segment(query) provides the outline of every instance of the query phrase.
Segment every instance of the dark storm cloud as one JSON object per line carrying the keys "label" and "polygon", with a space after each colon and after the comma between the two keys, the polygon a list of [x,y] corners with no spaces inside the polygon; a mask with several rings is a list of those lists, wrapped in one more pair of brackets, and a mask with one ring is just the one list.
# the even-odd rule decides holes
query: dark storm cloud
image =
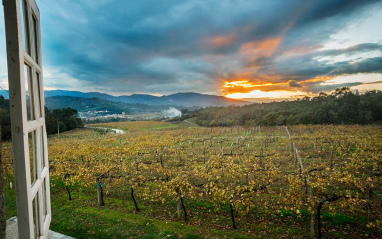
{"label": "dark storm cloud", "polygon": [[303,87],[294,80],[290,80],[289,82],[288,80],[288,85],[291,87],[296,87],[300,88]]}
{"label": "dark storm cloud", "polygon": [[[103,0],[95,1],[58,1],[39,1],[42,18],[42,29],[44,62],[47,67],[58,69],[56,73],[76,79],[89,89],[102,88],[106,91],[119,94],[139,92],[168,94],[180,91],[213,92],[221,85],[220,78],[233,75],[252,67],[258,67],[252,74],[252,78],[263,79],[272,82],[289,82],[290,87],[300,87],[299,81],[313,78],[317,76],[344,74],[363,72],[380,72],[381,59],[360,60],[358,63],[340,62],[329,64],[327,60],[319,61],[317,57],[345,55],[352,56],[361,52],[381,51],[381,44],[362,44],[341,50],[315,51],[333,34],[357,17],[366,16],[369,9],[375,7],[375,1],[343,0],[319,0],[311,1],[299,0],[287,1],[283,0],[271,1],[222,1],[218,0],[202,1],[195,0],[181,1],[177,0],[155,1],[151,0],[129,1]],[[243,45],[254,41],[255,46],[267,47],[267,39],[281,39],[270,52],[266,50],[258,56],[248,59],[242,56]],[[286,52],[296,52],[298,47],[307,50],[301,54],[288,56]],[[55,81],[53,76],[45,77],[51,86],[63,83]]]}
{"label": "dark storm cloud", "polygon": [[343,56],[347,58],[363,53],[371,51],[378,51],[382,53],[382,45],[378,44],[361,44],[351,47],[338,50],[330,50],[314,52],[308,52],[305,54],[299,54],[295,56],[287,57],[280,57],[281,59],[276,60],[272,58],[263,63],[263,67],[257,72],[261,75],[278,75],[281,73],[286,78],[275,78],[275,82],[284,81],[289,77],[294,76],[294,80],[301,81],[313,78],[317,76],[334,76],[344,74],[369,73],[382,73],[382,57],[376,57],[364,59],[342,61],[331,63],[327,62],[331,60],[320,60],[324,57],[337,56]]}
{"label": "dark storm cloud", "polygon": [[353,63],[345,62],[341,62],[336,64],[337,66],[334,70],[329,73],[331,75],[352,74],[361,73],[382,73],[382,57],[376,57],[374,58],[370,58],[357,62]]}

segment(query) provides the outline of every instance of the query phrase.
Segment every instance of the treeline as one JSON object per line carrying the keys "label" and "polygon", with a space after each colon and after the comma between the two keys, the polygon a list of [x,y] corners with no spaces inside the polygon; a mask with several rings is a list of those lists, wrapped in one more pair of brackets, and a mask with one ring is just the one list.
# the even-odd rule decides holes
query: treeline
{"label": "treeline", "polygon": [[188,113],[186,117],[196,117],[196,124],[203,126],[222,126],[245,125],[253,126],[254,125],[284,125],[307,124],[361,124],[382,123],[382,91],[369,91],[361,95],[352,93],[349,88],[345,87],[336,89],[333,93],[327,94],[322,92],[316,97],[311,98],[307,97],[294,101],[289,101],[266,103],[260,103],[244,106],[210,107]]}
{"label": "treeline", "polygon": [[59,131],[60,132],[71,130],[76,128],[83,127],[84,125],[83,121],[77,116],[78,112],[77,110],[70,108],[55,109],[52,111],[48,110],[50,109],[45,108],[46,126],[47,130],[47,134],[55,134]]}
{"label": "treeline", "polygon": [[[58,132],[58,127],[61,133],[62,132],[80,127],[83,127],[83,123],[80,118],[77,117],[78,111],[70,108],[56,109],[52,111],[45,108],[45,117],[46,122],[47,134],[54,134]],[[4,98],[3,96],[0,96],[0,113],[1,135],[1,140],[11,140],[11,126],[10,113],[9,100]]]}

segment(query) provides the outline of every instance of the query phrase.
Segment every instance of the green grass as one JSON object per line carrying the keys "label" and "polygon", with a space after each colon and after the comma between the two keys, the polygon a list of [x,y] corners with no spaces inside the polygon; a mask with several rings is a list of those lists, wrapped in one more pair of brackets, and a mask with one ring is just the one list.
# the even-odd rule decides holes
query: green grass
{"label": "green grass", "polygon": [[17,215],[16,204],[16,197],[15,188],[10,189],[8,185],[6,183],[4,186],[5,204],[5,214],[7,219],[8,219]]}
{"label": "green grass", "polygon": [[[355,219],[346,215],[336,213],[334,215],[326,213],[323,213],[322,216],[323,220],[324,220],[333,224],[333,225],[340,226],[348,225],[352,225],[354,226],[356,221]],[[363,223],[367,223],[365,220]]]}
{"label": "green grass", "polygon": [[191,238],[198,235],[193,234],[196,230],[180,223],[170,223],[170,224],[157,220],[148,219],[143,216],[116,211],[107,207],[101,207],[97,206],[93,207],[80,207],[72,208],[75,206],[67,204],[77,204],[72,202],[66,202],[61,205],[61,207],[54,208],[54,211],[64,214],[70,212],[71,216],[69,219],[58,218],[57,220],[52,221],[52,229],[58,228],[56,229],[66,228],[66,230],[61,233],[74,236],[78,239],[83,238],[161,238],[165,237],[172,238],[179,238],[179,234],[178,231],[182,231],[182,234]]}
{"label": "green grass", "polygon": [[204,237],[213,238],[253,238],[248,236],[237,234],[233,231],[226,231],[214,229],[203,229],[182,221],[159,220],[147,217],[154,208],[158,208],[154,205],[142,205],[139,200],[141,212],[138,214],[133,213],[133,206],[130,200],[125,201],[116,199],[105,198],[106,206],[97,206],[95,195],[89,195],[87,192],[83,193],[73,192],[74,201],[67,200],[67,194],[61,190],[52,192],[52,210],[53,218],[51,226],[52,230],[74,237],[78,239],[83,238],[206,238]]}
{"label": "green grass", "polygon": [[141,129],[144,130],[157,130],[166,129],[177,128],[178,126],[174,124],[169,124],[167,125],[155,126],[151,126],[143,128]]}

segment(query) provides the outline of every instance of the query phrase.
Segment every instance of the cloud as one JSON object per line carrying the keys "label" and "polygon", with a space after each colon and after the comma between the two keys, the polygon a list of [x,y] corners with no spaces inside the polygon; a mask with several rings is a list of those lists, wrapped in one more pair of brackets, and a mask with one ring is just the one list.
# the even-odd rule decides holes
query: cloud
{"label": "cloud", "polygon": [[330,72],[329,71],[329,75],[353,74],[358,73],[382,73],[382,57],[373,57],[375,58],[370,58],[361,60],[356,62],[341,62],[335,65],[338,66]]}
{"label": "cloud", "polygon": [[[74,89],[85,91],[100,91],[118,95],[136,93],[169,94],[181,91],[191,91],[203,93],[218,93],[225,81],[236,81],[245,80],[257,86],[225,89],[230,92],[241,90],[247,92],[259,89],[266,92],[275,90],[315,92],[319,89],[331,87],[320,85],[321,81],[307,83],[307,81],[321,77],[328,79],[345,74],[370,73],[381,73],[382,41],[382,34],[377,30],[373,39],[381,39],[373,42],[364,41],[347,47],[332,49],[323,48],[332,40],[334,35],[351,24],[382,13],[381,1],[368,0],[364,1],[354,0],[281,0],[252,2],[246,0],[228,1],[171,0],[163,1],[143,0],[125,3],[116,0],[82,1],[69,1],[65,0],[49,1],[38,0],[41,16],[43,59],[46,85],[51,88]],[[5,51],[0,47],[0,70],[5,68]],[[3,30],[0,23],[0,35],[4,35]],[[8,77],[2,73],[1,78]]]}
{"label": "cloud", "polygon": [[289,82],[288,80],[288,85],[291,87],[296,87],[300,88],[303,87],[294,80],[290,80]]}
{"label": "cloud", "polygon": [[208,46],[213,48],[222,47],[229,45],[231,45],[235,40],[235,36],[231,34],[232,35],[224,36],[214,36],[208,37],[206,38],[206,42],[208,45]]}
{"label": "cloud", "polygon": [[260,41],[256,41],[248,42],[242,45],[239,50],[240,54],[249,56],[252,61],[261,57],[265,57],[269,58],[275,51],[282,41],[282,37],[273,37],[275,38],[270,38]]}

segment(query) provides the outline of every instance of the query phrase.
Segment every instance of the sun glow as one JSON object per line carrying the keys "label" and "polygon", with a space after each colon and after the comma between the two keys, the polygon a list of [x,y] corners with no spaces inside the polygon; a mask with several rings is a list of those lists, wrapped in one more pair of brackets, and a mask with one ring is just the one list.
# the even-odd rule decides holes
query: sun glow
{"label": "sun glow", "polygon": [[234,93],[225,95],[225,97],[235,99],[248,99],[252,98],[254,99],[265,98],[269,99],[272,98],[277,99],[294,98],[298,98],[302,97],[307,94],[306,93],[299,91],[287,91],[283,90],[279,91],[271,91],[267,92],[259,90],[253,90],[253,91],[246,93]]}
{"label": "sun glow", "polygon": [[288,87],[288,82],[276,83],[270,83],[256,84],[252,83],[247,80],[241,79],[243,80],[229,81],[231,82],[225,81],[222,87],[223,95],[228,98],[237,99],[262,99],[260,98],[269,99],[281,99],[296,98],[300,98],[308,94],[299,90],[287,91],[289,90],[283,90],[284,87]]}
{"label": "sun glow", "polygon": [[285,85],[288,83],[270,83],[258,84],[254,84],[250,82],[247,80],[239,80],[237,81],[230,81],[232,82],[225,81],[223,87],[225,88],[229,88],[240,87],[247,88],[260,87],[264,86],[279,85]]}
{"label": "sun glow", "polygon": [[239,81],[234,81],[230,82],[226,81],[225,82],[223,86],[225,88],[231,88],[238,87],[238,86],[246,88],[252,87],[256,86],[251,83],[247,81],[249,80],[237,80]]}

